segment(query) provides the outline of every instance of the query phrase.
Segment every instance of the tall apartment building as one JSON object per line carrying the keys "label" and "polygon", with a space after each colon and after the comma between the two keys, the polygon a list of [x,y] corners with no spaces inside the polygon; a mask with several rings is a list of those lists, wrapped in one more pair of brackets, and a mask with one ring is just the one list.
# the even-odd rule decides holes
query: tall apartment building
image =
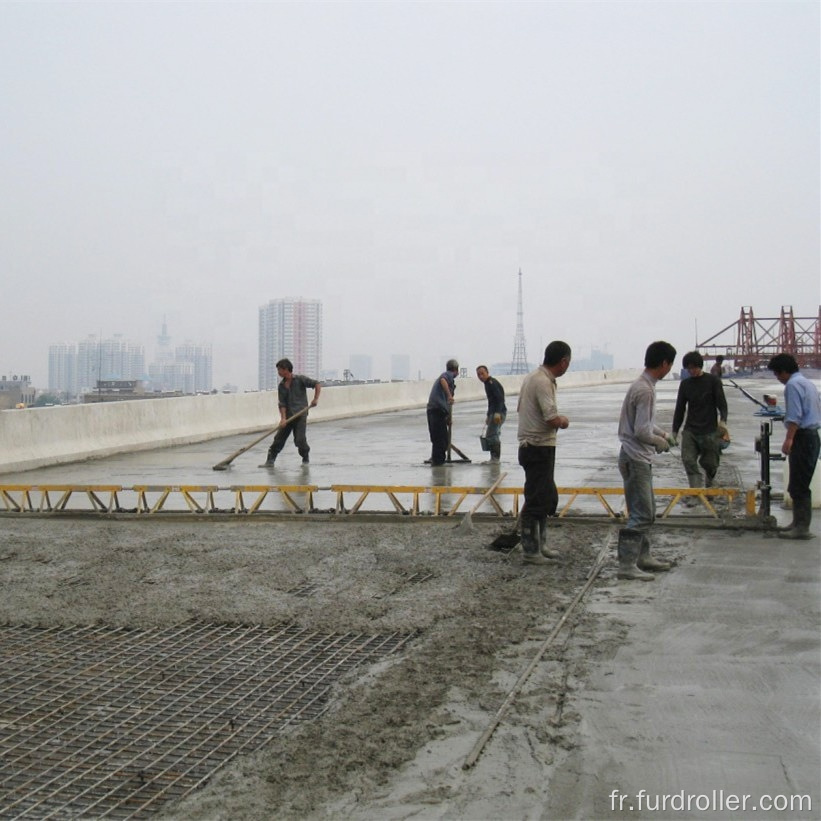
{"label": "tall apartment building", "polygon": [[212,350],[211,345],[201,345],[186,341],[175,348],[175,362],[179,365],[184,363],[191,366],[192,390],[185,390],[184,393],[208,392],[213,388],[212,369]]}
{"label": "tall apartment building", "polygon": [[62,343],[49,346],[48,375],[48,387],[49,391],[68,399],[77,396],[77,348],[75,343]]}
{"label": "tall apartment building", "polygon": [[92,335],[77,344],[77,393],[81,395],[91,392],[96,388],[98,380],[124,381],[129,380],[143,380],[145,371],[145,358],[143,346],[131,342],[116,334],[113,338],[101,340]]}
{"label": "tall apartment building", "polygon": [[272,300],[259,308],[259,327],[258,386],[261,391],[275,388],[278,382],[276,362],[285,357],[293,362],[295,371],[318,379],[322,369],[322,301],[287,298]]}
{"label": "tall apartment building", "polygon": [[170,337],[164,318],[161,333],[157,338],[154,361],[149,365],[148,373],[151,389],[156,392],[179,392],[185,394],[193,394],[199,392],[210,392],[213,388],[212,365],[213,360],[211,344],[197,344],[187,341],[172,350]]}

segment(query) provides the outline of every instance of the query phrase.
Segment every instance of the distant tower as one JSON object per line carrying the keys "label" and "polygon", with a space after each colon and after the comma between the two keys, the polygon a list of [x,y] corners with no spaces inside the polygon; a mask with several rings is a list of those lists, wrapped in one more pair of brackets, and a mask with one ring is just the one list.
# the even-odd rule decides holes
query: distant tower
{"label": "distant tower", "polygon": [[526,374],[528,370],[526,347],[523,324],[522,291],[522,273],[520,268],[518,275],[519,279],[518,286],[517,321],[514,343],[514,347],[510,371],[511,374]]}

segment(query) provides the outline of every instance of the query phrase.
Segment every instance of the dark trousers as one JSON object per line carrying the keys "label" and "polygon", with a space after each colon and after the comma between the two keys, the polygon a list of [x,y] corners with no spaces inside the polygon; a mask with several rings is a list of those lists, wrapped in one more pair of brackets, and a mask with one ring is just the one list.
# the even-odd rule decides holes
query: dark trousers
{"label": "dark trousers", "polygon": [[810,487],[821,448],[818,430],[800,429],[796,432],[788,459],[789,463],[790,476],[787,491],[794,501],[811,500],[811,494]]}
{"label": "dark trousers", "polygon": [[431,463],[435,465],[444,463],[447,459],[448,443],[449,439],[448,432],[448,425],[450,416],[448,412],[440,409],[429,409],[427,411],[427,417],[430,439],[432,444],[431,455]]}
{"label": "dark trousers", "polygon": [[303,459],[308,456],[310,449],[306,438],[307,418],[307,414],[304,414],[278,430],[269,449],[268,456],[268,460],[274,460],[284,447],[289,436],[293,433],[294,440],[294,444],[297,448],[300,455]]}
{"label": "dark trousers", "polygon": [[524,445],[519,447],[518,460],[525,472],[523,518],[542,520],[546,517],[555,515],[558,505],[558,493],[554,478],[556,448],[552,446],[542,446]]}

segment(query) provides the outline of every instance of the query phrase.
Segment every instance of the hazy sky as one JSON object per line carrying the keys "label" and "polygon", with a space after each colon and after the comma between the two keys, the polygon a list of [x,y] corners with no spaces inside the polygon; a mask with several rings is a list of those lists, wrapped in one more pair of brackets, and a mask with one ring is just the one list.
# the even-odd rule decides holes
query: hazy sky
{"label": "hazy sky", "polygon": [[412,371],[433,378],[448,355],[468,366],[511,359],[516,321],[517,272],[522,269],[528,358],[535,362],[547,341],[563,337],[582,358],[595,346],[608,349],[618,367],[640,366],[647,342],[664,337],[684,352],[700,339],[735,321],[743,304],[762,316],[777,316],[782,304],[813,317],[819,304],[819,2],[505,2],[104,3],[1,3],[0,8],[0,242],[4,288],[0,330],[0,373],[29,373],[38,387],[46,387],[49,344],[117,333],[144,344],[149,361],[165,314],[173,340],[213,343],[215,384],[256,388],[258,307],[273,298],[302,296],[324,302],[324,368],[346,368],[351,353],[371,353],[376,377],[388,377],[390,353],[410,354]]}

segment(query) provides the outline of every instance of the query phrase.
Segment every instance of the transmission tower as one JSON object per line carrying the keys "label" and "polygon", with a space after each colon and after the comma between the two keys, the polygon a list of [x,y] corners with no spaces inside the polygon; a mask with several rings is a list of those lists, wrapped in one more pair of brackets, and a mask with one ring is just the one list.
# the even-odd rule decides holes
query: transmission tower
{"label": "transmission tower", "polygon": [[517,314],[517,322],[514,343],[514,347],[510,371],[511,374],[524,374],[528,372],[528,367],[523,322],[522,293],[522,273],[520,268],[518,275],[518,291]]}

